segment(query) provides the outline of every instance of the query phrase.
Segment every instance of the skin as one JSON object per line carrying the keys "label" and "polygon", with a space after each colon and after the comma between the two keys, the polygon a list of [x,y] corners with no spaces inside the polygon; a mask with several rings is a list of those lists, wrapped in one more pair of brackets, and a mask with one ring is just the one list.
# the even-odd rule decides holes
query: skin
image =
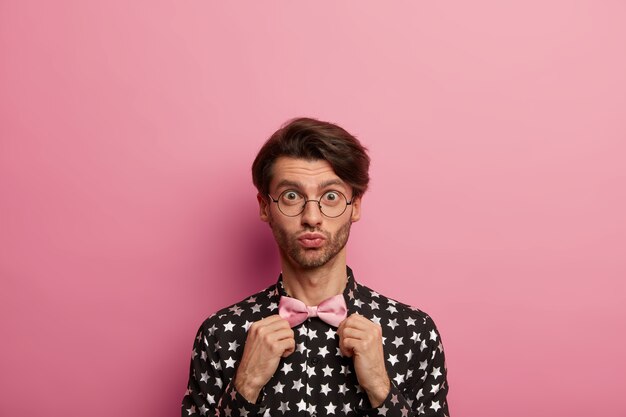
{"label": "skin", "polygon": [[[328,218],[321,213],[317,204],[307,202],[304,212],[298,216],[288,217],[282,214],[275,203],[270,203],[266,196],[257,195],[261,220],[269,224],[279,247],[284,285],[288,293],[308,305],[317,305],[322,301],[344,291],[346,283],[346,248],[351,224],[359,220],[361,213],[361,198],[354,198],[352,203],[342,215],[336,218]],[[249,330],[242,358],[234,381],[236,389],[250,402],[256,402],[260,391],[275,373],[281,358],[289,356],[295,349],[294,333],[287,322],[278,315],[273,315],[252,324]],[[345,356],[352,357],[358,381],[368,396],[372,407],[378,407],[389,394],[390,381],[386,372],[382,341],[382,331],[380,326],[357,314],[352,314],[341,323],[337,330],[340,340],[340,351]],[[352,195],[351,187],[344,183],[335,173],[327,161],[298,159],[289,157],[280,157],[274,163],[269,192],[275,199],[286,189],[296,190],[310,199],[317,200],[327,190],[341,191],[349,200]],[[304,233],[316,233],[323,236],[322,243],[313,247],[304,246],[298,239]]]}

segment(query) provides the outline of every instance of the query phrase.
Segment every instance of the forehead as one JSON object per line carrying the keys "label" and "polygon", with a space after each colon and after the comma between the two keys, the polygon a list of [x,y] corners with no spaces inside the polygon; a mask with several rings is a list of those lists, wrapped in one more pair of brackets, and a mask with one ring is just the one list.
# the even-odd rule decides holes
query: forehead
{"label": "forehead", "polygon": [[291,182],[298,183],[306,187],[317,187],[321,184],[330,181],[344,183],[336,174],[329,163],[325,160],[311,160],[289,157],[279,157],[274,163],[272,170],[272,178],[270,184],[270,189],[274,189],[282,182]]}

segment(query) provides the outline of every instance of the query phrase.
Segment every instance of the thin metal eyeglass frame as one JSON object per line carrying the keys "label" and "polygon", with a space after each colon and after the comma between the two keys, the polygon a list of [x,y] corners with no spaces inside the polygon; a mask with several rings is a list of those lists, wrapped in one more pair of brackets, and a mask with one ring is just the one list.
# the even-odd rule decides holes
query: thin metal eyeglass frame
{"label": "thin metal eyeglass frame", "polygon": [[[344,214],[348,206],[352,204],[352,200],[348,200],[346,196],[342,193],[338,191],[332,190],[339,194],[343,197],[346,202],[344,209],[341,213],[335,216],[330,216],[325,213],[322,208],[321,201],[322,200],[306,199],[306,196],[303,204],[299,213],[292,215],[287,214],[282,211],[278,199],[274,199],[269,193],[267,194],[271,201],[277,204],[278,209],[284,216],[291,217],[295,217],[301,215],[304,211],[307,203],[312,202],[316,202],[321,214],[329,218],[335,218],[339,217]],[[292,192],[295,190],[285,190],[278,196],[280,197],[287,192]]]}

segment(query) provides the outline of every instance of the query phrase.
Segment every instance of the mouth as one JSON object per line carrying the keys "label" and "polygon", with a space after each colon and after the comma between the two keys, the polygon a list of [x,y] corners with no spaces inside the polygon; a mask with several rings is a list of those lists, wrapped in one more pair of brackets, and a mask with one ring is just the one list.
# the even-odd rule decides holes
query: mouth
{"label": "mouth", "polygon": [[301,246],[308,249],[313,249],[318,248],[322,246],[325,240],[324,235],[317,233],[306,233],[297,238]]}

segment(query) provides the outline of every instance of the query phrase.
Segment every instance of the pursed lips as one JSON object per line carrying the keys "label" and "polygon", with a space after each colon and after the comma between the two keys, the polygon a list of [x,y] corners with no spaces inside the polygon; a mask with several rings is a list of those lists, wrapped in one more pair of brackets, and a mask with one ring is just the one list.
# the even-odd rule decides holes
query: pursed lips
{"label": "pursed lips", "polygon": [[318,233],[304,233],[298,237],[298,240],[303,247],[308,248],[315,248],[320,247],[323,243],[325,239],[325,235]]}

